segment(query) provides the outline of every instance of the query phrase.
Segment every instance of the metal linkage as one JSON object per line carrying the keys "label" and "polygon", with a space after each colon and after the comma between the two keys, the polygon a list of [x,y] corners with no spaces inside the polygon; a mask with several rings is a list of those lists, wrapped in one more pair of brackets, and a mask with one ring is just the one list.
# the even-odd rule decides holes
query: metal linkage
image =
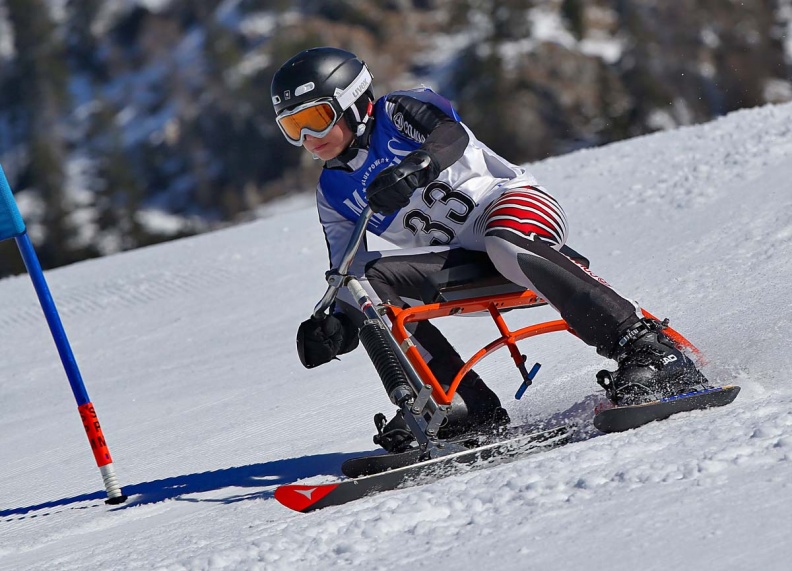
{"label": "metal linkage", "polygon": [[369,355],[391,401],[401,408],[408,426],[421,447],[432,457],[446,453],[434,440],[440,427],[447,416],[448,406],[438,406],[432,395],[431,385],[426,385],[400,347],[387,323],[372,302],[356,277],[348,273],[365,234],[366,227],[373,214],[370,208],[366,207],[357,222],[339,267],[328,272],[326,276],[328,288],[314,310],[314,316],[320,316],[332,305],[342,287],[347,287],[366,318],[360,333],[361,342]]}

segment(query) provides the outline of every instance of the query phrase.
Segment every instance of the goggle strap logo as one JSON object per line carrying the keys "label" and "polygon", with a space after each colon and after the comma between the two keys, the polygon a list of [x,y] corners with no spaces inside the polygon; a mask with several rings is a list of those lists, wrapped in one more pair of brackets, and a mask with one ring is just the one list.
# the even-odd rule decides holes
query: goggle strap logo
{"label": "goggle strap logo", "polygon": [[365,66],[352,83],[343,90],[339,89],[335,89],[334,96],[343,110],[348,109],[366,90],[371,84],[373,78]]}

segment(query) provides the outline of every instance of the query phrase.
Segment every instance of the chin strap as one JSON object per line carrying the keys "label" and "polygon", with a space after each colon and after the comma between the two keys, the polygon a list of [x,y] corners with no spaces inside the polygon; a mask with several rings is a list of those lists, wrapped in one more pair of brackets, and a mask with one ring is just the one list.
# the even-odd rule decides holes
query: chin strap
{"label": "chin strap", "polygon": [[367,130],[369,120],[373,117],[373,102],[369,100],[366,113],[362,119],[360,119],[356,132],[356,136],[359,138],[365,134]]}
{"label": "chin strap", "polygon": [[365,113],[361,115],[361,111],[355,103],[347,110],[350,114],[348,122],[350,127],[355,134],[356,140],[352,146],[361,148],[365,145],[363,140],[367,134],[370,120],[373,116],[373,112],[374,104],[372,100],[368,99],[367,105]]}

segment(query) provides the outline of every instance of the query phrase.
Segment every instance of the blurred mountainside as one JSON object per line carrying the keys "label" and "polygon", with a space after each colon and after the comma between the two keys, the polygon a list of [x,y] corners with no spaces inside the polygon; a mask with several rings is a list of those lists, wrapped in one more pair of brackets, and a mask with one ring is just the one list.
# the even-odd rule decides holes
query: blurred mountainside
{"label": "blurred mountainside", "polygon": [[[269,94],[270,79],[280,63],[303,48],[326,44],[350,49],[367,62],[375,77],[375,95],[424,83],[452,99],[463,119],[483,141],[512,161],[520,163],[659,130],[706,121],[735,109],[792,100],[792,0],[500,0],[296,0],[0,0],[0,163],[5,170],[45,268],[208,230],[255,216],[259,205],[284,194],[313,190],[321,165],[300,149],[286,143],[274,123]],[[0,252],[0,276],[22,270],[17,254],[6,244]]]}

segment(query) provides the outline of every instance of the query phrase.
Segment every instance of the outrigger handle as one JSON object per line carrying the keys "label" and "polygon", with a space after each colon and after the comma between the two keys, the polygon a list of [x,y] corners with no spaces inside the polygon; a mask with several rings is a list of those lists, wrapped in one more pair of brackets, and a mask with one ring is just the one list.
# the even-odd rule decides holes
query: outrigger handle
{"label": "outrigger handle", "polygon": [[314,317],[321,318],[336,298],[341,287],[346,287],[358,303],[365,319],[359,333],[360,341],[371,359],[391,401],[401,409],[404,419],[426,457],[433,457],[454,452],[459,445],[436,445],[433,440],[447,415],[448,406],[439,406],[432,396],[432,385],[425,384],[378,311],[373,305],[366,292],[355,276],[348,273],[357,252],[362,243],[367,225],[374,214],[368,205],[363,210],[357,221],[339,266],[326,273],[328,289],[314,310]]}
{"label": "outrigger handle", "polygon": [[368,222],[374,214],[370,207],[366,206],[357,221],[346,250],[343,256],[339,267],[331,270],[326,274],[326,278],[329,285],[327,290],[319,302],[315,307],[313,315],[317,317],[321,316],[331,305],[335,299],[341,286],[344,284],[347,273],[362,242]]}

